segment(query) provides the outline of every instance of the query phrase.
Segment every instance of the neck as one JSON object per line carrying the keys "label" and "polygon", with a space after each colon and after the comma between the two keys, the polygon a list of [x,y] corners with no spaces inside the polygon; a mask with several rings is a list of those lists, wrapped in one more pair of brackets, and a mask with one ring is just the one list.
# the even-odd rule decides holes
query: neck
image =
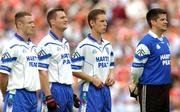
{"label": "neck", "polygon": [[96,32],[97,31],[93,31],[92,29],[91,35],[92,33],[92,37],[96,39],[98,42],[101,41],[101,34]]}
{"label": "neck", "polygon": [[52,28],[51,31],[57,36],[59,40],[62,40],[63,32],[64,31],[60,31],[54,28]]}
{"label": "neck", "polygon": [[19,30],[17,32],[18,36],[19,35],[27,42],[29,39],[29,35]]}
{"label": "neck", "polygon": [[159,38],[161,38],[163,33],[165,32],[163,31],[161,31],[157,29],[153,28],[151,29],[153,33],[154,32],[158,37]]}

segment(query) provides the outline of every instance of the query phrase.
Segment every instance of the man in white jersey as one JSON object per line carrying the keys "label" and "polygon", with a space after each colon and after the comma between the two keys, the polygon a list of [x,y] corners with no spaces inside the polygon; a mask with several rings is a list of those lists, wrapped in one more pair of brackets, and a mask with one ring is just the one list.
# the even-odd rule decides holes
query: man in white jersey
{"label": "man in white jersey", "polygon": [[0,75],[2,79],[0,82],[1,89],[4,99],[4,112],[37,112],[37,100],[36,91],[40,89],[40,84],[38,66],[38,57],[35,51],[35,45],[31,42],[29,37],[35,32],[35,23],[33,18],[31,14],[27,12],[17,12],[15,16],[15,24],[17,29],[17,33],[15,33],[14,37],[7,44],[3,50],[2,55],[0,69]]}
{"label": "man in white jersey", "polygon": [[67,27],[68,21],[67,17],[64,11],[64,9],[60,8],[56,8],[58,9],[53,9],[48,12],[47,16],[47,20],[50,27],[50,31],[49,32],[40,42],[38,46],[38,50],[39,66],[41,85],[42,89],[45,96],[45,102],[49,111],[64,112],[72,112],[73,106],[73,90],[71,85],[73,84],[73,79],[71,67],[70,49],[67,40],[64,38],[63,33]]}
{"label": "man in white jersey", "polygon": [[112,47],[108,41],[102,38],[102,34],[106,32],[107,24],[107,19],[105,13],[105,11],[100,9],[93,9],[88,15],[88,22],[91,29],[91,33],[87,35],[87,37],[79,44],[74,53],[72,59],[73,65],[72,63],[73,75],[83,80],[82,81],[80,88],[80,100],[81,98],[80,112],[111,112],[111,98],[109,86],[112,86],[114,83],[113,75],[114,59]]}

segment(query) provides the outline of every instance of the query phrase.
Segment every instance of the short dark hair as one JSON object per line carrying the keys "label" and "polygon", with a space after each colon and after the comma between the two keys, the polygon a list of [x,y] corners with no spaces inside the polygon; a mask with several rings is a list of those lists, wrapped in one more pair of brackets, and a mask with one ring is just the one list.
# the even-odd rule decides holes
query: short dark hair
{"label": "short dark hair", "polygon": [[63,8],[53,8],[55,9],[51,9],[47,14],[47,21],[50,27],[52,27],[51,22],[50,24],[50,20],[55,18],[56,16],[56,12],[61,11],[65,12]]}
{"label": "short dark hair", "polygon": [[90,24],[91,19],[92,20],[96,20],[97,15],[103,14],[107,14],[106,13],[103,9],[95,9],[91,11],[90,11],[87,18],[88,19],[88,23],[91,29],[92,27]]}
{"label": "short dark hair", "polygon": [[151,20],[157,20],[158,19],[160,14],[167,14],[167,11],[163,9],[157,8],[153,8],[155,9],[150,9],[146,15],[146,18],[148,23],[150,27],[151,29],[152,27]]}
{"label": "short dark hair", "polygon": [[17,22],[22,18],[26,16],[32,16],[32,14],[28,12],[23,11],[21,12],[17,12],[15,15],[15,24],[17,28]]}

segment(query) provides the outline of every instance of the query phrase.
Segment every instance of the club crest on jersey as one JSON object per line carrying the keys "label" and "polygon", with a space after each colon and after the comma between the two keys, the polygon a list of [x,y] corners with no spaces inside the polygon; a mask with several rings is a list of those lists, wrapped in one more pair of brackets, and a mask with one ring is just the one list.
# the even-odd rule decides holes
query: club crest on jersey
{"label": "club crest on jersey", "polygon": [[96,49],[93,49],[92,52],[92,54],[96,54],[97,53]]}
{"label": "club crest on jersey", "polygon": [[156,44],[156,49],[160,49],[161,48],[159,44]]}

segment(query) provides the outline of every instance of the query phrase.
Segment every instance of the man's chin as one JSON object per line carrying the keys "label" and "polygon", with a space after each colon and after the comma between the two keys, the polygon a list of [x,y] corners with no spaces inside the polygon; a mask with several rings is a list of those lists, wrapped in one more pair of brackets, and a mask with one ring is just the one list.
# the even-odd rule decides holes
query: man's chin
{"label": "man's chin", "polygon": [[167,31],[167,28],[163,28],[161,29],[163,32]]}
{"label": "man's chin", "polygon": [[62,27],[62,30],[66,30],[67,28],[68,27],[64,27],[63,29]]}
{"label": "man's chin", "polygon": [[103,30],[102,29],[101,34],[103,34],[107,31],[105,30]]}
{"label": "man's chin", "polygon": [[167,29],[163,29],[164,32],[168,30]]}
{"label": "man's chin", "polygon": [[28,33],[29,36],[35,35],[35,33],[33,31],[32,33]]}

